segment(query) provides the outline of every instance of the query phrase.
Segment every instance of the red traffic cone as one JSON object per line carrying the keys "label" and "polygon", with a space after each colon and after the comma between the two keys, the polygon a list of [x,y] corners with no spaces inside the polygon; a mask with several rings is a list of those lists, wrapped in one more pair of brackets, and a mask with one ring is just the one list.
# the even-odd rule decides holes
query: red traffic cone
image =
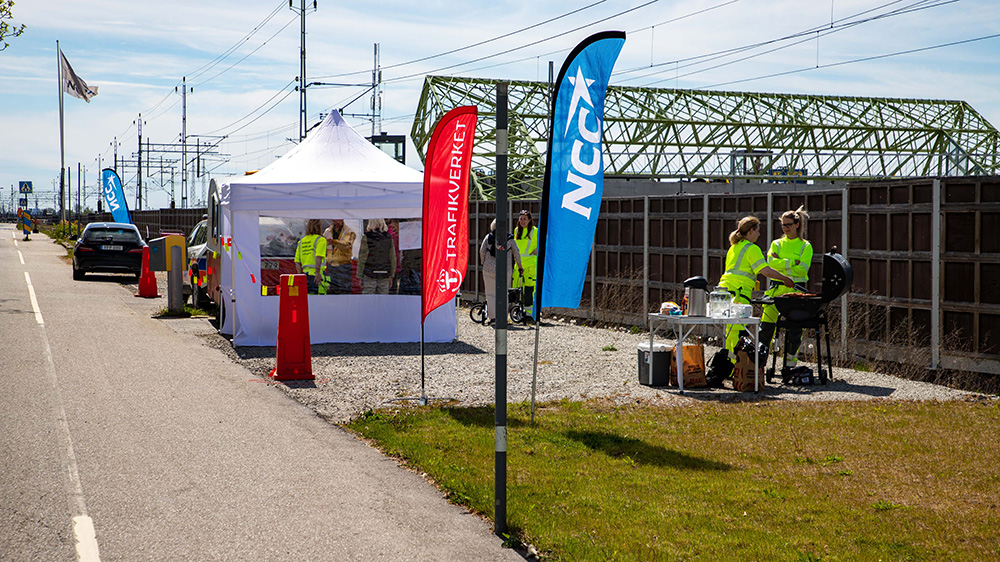
{"label": "red traffic cone", "polygon": [[277,363],[269,376],[275,380],[315,380],[311,368],[311,356],[306,275],[289,275],[280,276],[279,289],[279,319],[275,354]]}
{"label": "red traffic cone", "polygon": [[143,246],[141,273],[138,288],[138,293],[134,296],[146,298],[158,298],[157,284],[154,272],[149,269],[149,246]]}

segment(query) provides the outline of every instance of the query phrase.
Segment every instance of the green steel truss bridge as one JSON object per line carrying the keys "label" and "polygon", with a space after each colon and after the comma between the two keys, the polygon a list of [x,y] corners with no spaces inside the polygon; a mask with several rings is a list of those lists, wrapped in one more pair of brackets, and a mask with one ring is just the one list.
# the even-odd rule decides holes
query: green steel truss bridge
{"label": "green steel truss bridge", "polygon": [[[826,180],[841,181],[897,177],[993,175],[1000,171],[998,130],[965,102],[955,101],[774,94],[622,87],[610,86],[605,103],[605,177],[659,179],[757,179],[779,181]],[[494,191],[496,80],[454,77],[427,76],[410,135],[423,159],[435,122],[451,108],[475,104],[480,110],[473,156],[475,198],[492,199]],[[508,95],[508,190],[512,198],[539,198],[544,171],[548,132],[549,86],[547,82],[510,81]]]}

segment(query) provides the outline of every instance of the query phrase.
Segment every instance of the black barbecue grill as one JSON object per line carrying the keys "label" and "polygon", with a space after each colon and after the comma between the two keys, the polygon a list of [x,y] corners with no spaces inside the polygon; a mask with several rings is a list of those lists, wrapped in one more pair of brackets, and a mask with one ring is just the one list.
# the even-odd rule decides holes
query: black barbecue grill
{"label": "black barbecue grill", "polygon": [[[823,255],[823,275],[822,292],[818,295],[808,293],[804,287],[798,287],[802,293],[781,295],[770,298],[753,300],[754,304],[774,304],[780,315],[777,324],[778,329],[796,328],[816,330],[817,371],[821,383],[826,384],[828,374],[832,377],[832,363],[825,305],[839,298],[848,291],[853,281],[853,269],[844,257],[834,249]],[[820,337],[821,328],[825,333],[826,347],[827,371],[823,370]],[[773,375],[776,357],[772,357],[772,366],[768,373],[768,383]]]}

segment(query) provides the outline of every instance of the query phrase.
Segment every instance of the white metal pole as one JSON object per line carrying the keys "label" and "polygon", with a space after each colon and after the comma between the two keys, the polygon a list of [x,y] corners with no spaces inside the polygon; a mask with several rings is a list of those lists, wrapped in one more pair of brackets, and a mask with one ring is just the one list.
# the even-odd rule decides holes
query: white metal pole
{"label": "white metal pole", "polygon": [[65,220],[65,208],[63,198],[63,194],[65,179],[64,146],[64,115],[63,102],[64,80],[62,73],[61,51],[59,46],[59,42],[57,39],[57,72],[59,96],[58,94],[59,116],[60,146],[60,185],[59,189],[61,220]]}

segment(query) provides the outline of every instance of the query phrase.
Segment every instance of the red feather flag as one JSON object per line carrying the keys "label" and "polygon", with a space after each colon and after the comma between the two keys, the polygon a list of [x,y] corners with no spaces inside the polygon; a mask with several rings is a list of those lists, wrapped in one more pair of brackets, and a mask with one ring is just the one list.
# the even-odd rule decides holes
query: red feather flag
{"label": "red feather flag", "polygon": [[472,150],[477,119],[477,107],[463,106],[451,110],[440,119],[429,142],[425,164],[422,223],[422,323],[430,312],[454,298],[460,287],[467,271],[469,248],[468,215],[468,193],[470,178]]}

